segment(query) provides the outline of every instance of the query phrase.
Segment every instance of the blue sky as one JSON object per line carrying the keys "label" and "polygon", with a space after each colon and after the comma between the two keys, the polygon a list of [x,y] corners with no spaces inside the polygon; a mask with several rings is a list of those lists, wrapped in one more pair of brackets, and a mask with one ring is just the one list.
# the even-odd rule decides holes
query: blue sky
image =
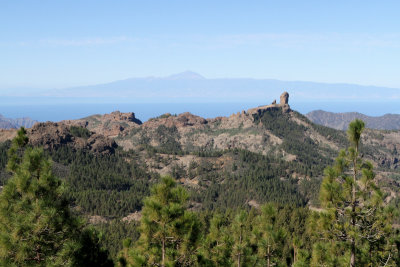
{"label": "blue sky", "polygon": [[385,86],[400,88],[400,1],[323,1],[205,1],[162,1],[71,1],[54,0],[28,1],[0,0],[0,90],[20,86],[38,88],[58,88],[102,83],[131,77],[164,76],[187,70],[193,70],[208,78],[237,77],[263,78]]}

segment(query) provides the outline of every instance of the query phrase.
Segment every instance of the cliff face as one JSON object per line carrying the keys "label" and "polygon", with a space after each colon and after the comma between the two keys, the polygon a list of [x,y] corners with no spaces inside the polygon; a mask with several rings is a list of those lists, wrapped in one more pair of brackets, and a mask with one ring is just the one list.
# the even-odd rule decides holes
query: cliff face
{"label": "cliff face", "polygon": [[357,118],[362,119],[366,124],[367,128],[383,130],[400,130],[400,115],[396,114],[386,114],[382,116],[376,117],[368,116],[357,112],[339,113],[328,112],[320,110],[316,110],[306,114],[307,118],[316,123],[325,126],[340,130],[346,130],[349,123]]}

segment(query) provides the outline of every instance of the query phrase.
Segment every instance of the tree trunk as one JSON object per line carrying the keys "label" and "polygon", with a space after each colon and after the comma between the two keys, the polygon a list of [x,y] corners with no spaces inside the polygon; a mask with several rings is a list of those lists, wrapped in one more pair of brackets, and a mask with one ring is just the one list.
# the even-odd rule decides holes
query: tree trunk
{"label": "tree trunk", "polygon": [[[239,251],[238,256],[238,261],[237,266],[240,267],[241,252],[242,251]],[[242,239],[242,227],[240,230],[239,244],[241,247]]]}
{"label": "tree trunk", "polygon": [[[356,193],[357,173],[357,162],[358,146],[356,146],[356,154],[354,159],[353,160],[353,177],[352,196],[352,205],[351,224],[353,229],[351,230],[355,231],[356,220],[355,216],[356,208]],[[351,250],[350,267],[355,267],[355,255],[356,249],[355,244],[355,240],[354,236],[350,239],[351,245]]]}
{"label": "tree trunk", "polygon": [[296,246],[294,246],[293,249],[293,266],[296,262]]}
{"label": "tree trunk", "polygon": [[355,242],[353,237],[351,240],[351,254],[350,263],[350,267],[355,267]]}
{"label": "tree trunk", "polygon": [[162,261],[161,266],[164,267],[165,267],[165,239],[163,239],[162,242]]}
{"label": "tree trunk", "polygon": [[267,250],[267,255],[268,253],[267,260],[267,267],[270,267],[270,245],[268,245]]}

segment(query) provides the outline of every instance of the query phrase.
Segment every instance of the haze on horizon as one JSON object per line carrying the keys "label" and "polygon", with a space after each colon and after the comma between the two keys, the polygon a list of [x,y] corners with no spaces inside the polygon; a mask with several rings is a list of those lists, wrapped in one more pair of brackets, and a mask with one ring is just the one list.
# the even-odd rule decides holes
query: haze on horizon
{"label": "haze on horizon", "polygon": [[13,90],[18,87],[33,92],[51,89],[100,84],[129,78],[154,76],[163,77],[186,70],[193,70],[208,78],[241,78],[274,79],[286,81],[308,81],[328,83],[343,83],[400,88],[399,64],[400,60],[400,21],[398,17],[399,1],[278,1],[254,1],[250,4],[238,1],[133,1],[41,1],[40,4],[26,0],[22,1],[1,1],[0,6],[0,91]]}

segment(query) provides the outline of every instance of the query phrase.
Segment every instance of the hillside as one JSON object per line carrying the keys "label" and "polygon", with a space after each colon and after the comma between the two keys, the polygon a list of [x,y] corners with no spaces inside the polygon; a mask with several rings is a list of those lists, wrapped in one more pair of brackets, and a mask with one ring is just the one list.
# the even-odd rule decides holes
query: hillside
{"label": "hillside", "polygon": [[[280,104],[273,104],[242,111],[230,116],[207,119],[188,113],[184,113],[177,115],[165,114],[143,123],[135,117],[134,113],[125,113],[115,112],[103,115],[94,115],[83,119],[64,121],[57,123],[40,123],[28,130],[31,144],[35,146],[43,146],[53,158],[56,170],[72,184],[72,197],[82,212],[96,216],[121,217],[140,210],[140,199],[147,191],[148,185],[163,175],[170,174],[192,190],[192,205],[198,209],[229,208],[268,201],[293,204],[301,206],[318,202],[317,198],[318,188],[325,166],[330,165],[340,149],[348,146],[344,132],[314,124],[298,112],[291,110],[288,104],[288,96],[282,95]],[[397,181],[387,177],[398,177],[399,162],[398,157],[400,135],[398,131],[387,131],[367,130],[363,142],[362,150],[364,157],[372,161],[377,169],[379,178],[387,185],[388,192],[396,193]],[[0,140],[11,139],[13,130],[0,132]],[[110,197],[121,204],[117,207],[99,201]],[[132,190],[142,192],[134,196],[136,200],[132,201]],[[93,198],[98,199],[100,204],[94,205]]]}
{"label": "hillside", "polygon": [[349,123],[357,118],[362,119],[366,124],[366,128],[385,130],[400,130],[400,114],[386,114],[382,116],[377,117],[369,116],[359,113],[355,112],[339,113],[328,112],[321,110],[316,110],[306,114],[306,117],[314,123],[329,127],[340,130],[346,130]]}
{"label": "hillside", "polygon": [[27,117],[21,118],[11,119],[13,118],[7,118],[3,116],[0,113],[0,129],[16,129],[21,127],[30,128],[38,121],[33,120],[32,119]]}
{"label": "hillside", "polygon": [[[339,150],[349,145],[344,132],[315,124],[299,113],[290,109],[288,95],[283,94],[280,102],[239,112],[230,116],[207,119],[188,113],[176,115],[164,114],[143,123],[132,113],[115,112],[103,115],[95,115],[82,119],[57,122],[39,123],[27,130],[31,146],[42,146],[53,161],[53,171],[65,180],[68,187],[68,197],[73,204],[74,211],[85,216],[91,224],[98,224],[109,233],[108,246],[115,254],[121,247],[120,240],[129,232],[134,235],[133,229],[126,223],[140,220],[143,198],[149,194],[149,187],[165,175],[171,175],[190,191],[189,209],[202,212],[253,207],[259,207],[262,203],[271,202],[292,207],[315,207],[319,205],[318,194],[324,168],[332,163]],[[367,129],[363,136],[361,151],[364,158],[372,161],[375,167],[378,181],[385,192],[385,202],[396,201],[400,191],[399,174],[400,131],[383,131]],[[0,130],[0,182],[1,186],[10,177],[5,168],[10,141],[15,135],[16,129]]]}

